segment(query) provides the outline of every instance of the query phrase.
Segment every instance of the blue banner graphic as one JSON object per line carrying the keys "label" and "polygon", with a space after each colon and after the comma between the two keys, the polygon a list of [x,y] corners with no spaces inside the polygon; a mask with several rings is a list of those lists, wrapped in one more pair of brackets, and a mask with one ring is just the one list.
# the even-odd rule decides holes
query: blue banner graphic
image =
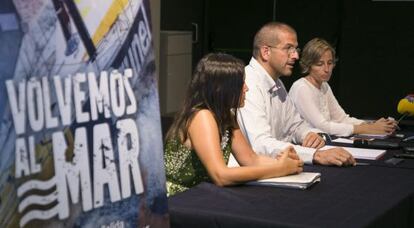
{"label": "blue banner graphic", "polygon": [[148,1],[129,0],[5,0],[0,7],[0,190],[0,227],[168,227],[168,218],[158,97]]}

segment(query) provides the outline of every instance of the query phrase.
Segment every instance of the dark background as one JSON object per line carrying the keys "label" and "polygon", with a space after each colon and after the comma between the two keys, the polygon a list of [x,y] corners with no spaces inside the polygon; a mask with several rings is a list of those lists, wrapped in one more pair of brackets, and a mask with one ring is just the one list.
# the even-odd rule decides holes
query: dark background
{"label": "dark background", "polygon": [[[193,23],[197,23],[199,39],[193,46],[193,66],[205,53],[218,51],[230,53],[244,60],[247,65],[251,56],[253,36],[260,27],[267,22],[275,20],[285,22],[295,28],[298,34],[299,47],[303,47],[306,42],[315,37],[321,37],[332,43],[336,48],[339,61],[329,82],[337,99],[346,112],[358,118],[399,117],[396,108],[399,100],[409,93],[414,93],[414,2],[355,0],[262,0],[258,1],[222,0],[161,0],[161,30],[195,30]],[[291,77],[282,77],[287,89],[300,77],[298,65]]]}

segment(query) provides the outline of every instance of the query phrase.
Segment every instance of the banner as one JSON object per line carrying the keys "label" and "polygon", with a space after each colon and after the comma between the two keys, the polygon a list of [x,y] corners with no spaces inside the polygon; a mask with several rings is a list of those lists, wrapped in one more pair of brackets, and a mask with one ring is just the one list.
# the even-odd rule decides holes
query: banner
{"label": "banner", "polygon": [[168,217],[160,117],[150,19],[149,2],[138,0],[3,0],[1,5],[0,24],[0,227],[169,227]]}

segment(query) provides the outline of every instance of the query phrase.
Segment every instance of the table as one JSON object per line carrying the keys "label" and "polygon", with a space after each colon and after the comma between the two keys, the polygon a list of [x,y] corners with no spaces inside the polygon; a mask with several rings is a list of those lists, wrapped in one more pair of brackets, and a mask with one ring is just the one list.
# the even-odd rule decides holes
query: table
{"label": "table", "polygon": [[321,182],[306,190],[287,189],[259,186],[250,186],[218,187],[209,183],[203,183],[187,191],[169,198],[169,205],[170,219],[172,227],[206,227],[210,228],[219,227],[414,227],[414,162],[407,160],[397,166],[387,165],[384,161],[397,151],[389,151],[380,161],[370,161],[371,165],[342,168],[338,167],[314,166],[305,166],[305,171],[314,172],[319,172],[323,175]]}

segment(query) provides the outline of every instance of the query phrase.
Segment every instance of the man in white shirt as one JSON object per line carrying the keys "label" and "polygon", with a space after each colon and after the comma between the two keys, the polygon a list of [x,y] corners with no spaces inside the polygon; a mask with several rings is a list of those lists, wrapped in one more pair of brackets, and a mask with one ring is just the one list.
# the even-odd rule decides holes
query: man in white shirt
{"label": "man in white shirt", "polygon": [[279,76],[291,76],[295,61],[299,59],[299,52],[297,38],[295,30],[287,24],[276,22],[270,22],[262,27],[255,35],[253,49],[253,56],[249,64],[245,67],[246,78],[245,82],[250,90],[246,93],[245,106],[238,112],[238,119],[240,127],[255,151],[261,153],[271,156],[277,156],[278,152],[288,146],[292,142],[303,145],[294,145],[295,149],[303,161],[308,164],[313,163],[325,165],[354,165],[355,161],[351,154],[342,148],[337,148],[326,150],[317,149],[324,146],[324,141],[316,132],[320,131],[316,129],[312,129],[301,117],[290,99],[286,90]]}

